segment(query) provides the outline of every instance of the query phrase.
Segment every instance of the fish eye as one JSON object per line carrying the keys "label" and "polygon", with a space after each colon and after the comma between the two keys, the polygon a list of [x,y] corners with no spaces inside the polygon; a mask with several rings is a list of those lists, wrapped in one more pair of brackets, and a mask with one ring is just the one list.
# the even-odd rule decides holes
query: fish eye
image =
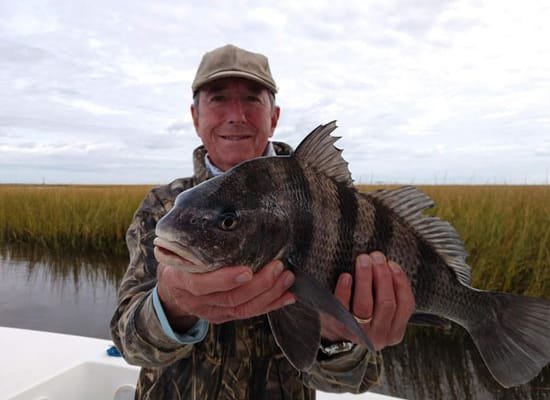
{"label": "fish eye", "polygon": [[229,231],[233,230],[237,227],[238,223],[238,214],[232,211],[227,211],[223,213],[220,216],[218,223],[219,227],[223,230]]}

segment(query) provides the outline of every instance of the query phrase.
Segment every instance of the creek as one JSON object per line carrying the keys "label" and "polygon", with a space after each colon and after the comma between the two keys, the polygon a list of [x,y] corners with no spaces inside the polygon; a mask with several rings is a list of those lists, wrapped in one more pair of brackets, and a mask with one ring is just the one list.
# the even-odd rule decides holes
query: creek
{"label": "creek", "polygon": [[[42,250],[5,248],[0,253],[0,325],[110,339],[109,322],[116,304],[116,291],[126,268],[127,260],[123,258],[115,259],[100,255],[64,254],[51,255]],[[375,391],[413,400],[465,399],[536,400],[550,400],[550,367],[546,367],[540,375],[528,384],[505,390],[494,381],[484,366],[474,345],[459,327],[455,327],[448,333],[429,328],[413,327],[400,345],[384,350],[384,378]]]}

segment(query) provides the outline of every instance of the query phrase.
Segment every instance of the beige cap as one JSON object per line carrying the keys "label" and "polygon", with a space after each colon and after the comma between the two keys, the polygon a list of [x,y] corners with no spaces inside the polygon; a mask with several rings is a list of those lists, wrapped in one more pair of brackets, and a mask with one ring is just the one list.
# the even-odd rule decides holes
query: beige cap
{"label": "beige cap", "polygon": [[192,90],[194,94],[201,86],[207,83],[218,79],[230,77],[237,77],[249,79],[257,82],[263,85],[273,93],[277,93],[277,87],[271,73],[267,57],[261,54],[250,52],[235,46],[229,44],[205,53],[198,68],[195,78],[192,84]]}

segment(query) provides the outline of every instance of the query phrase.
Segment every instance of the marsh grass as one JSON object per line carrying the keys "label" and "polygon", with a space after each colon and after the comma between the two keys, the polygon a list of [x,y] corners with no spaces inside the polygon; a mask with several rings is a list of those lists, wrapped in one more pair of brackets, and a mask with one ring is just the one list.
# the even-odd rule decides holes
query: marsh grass
{"label": "marsh grass", "polygon": [[133,213],[148,190],[148,186],[86,186],[82,185],[68,186],[26,185],[0,185],[0,242],[5,244],[30,245],[44,247],[53,252],[72,251],[101,252],[109,254],[126,254],[124,237]]}
{"label": "marsh grass", "polygon": [[[475,287],[550,298],[550,186],[438,186],[419,186],[419,188],[435,200],[436,206],[425,214],[435,215],[451,223],[464,241],[466,249],[469,254],[467,261],[472,268],[472,282]],[[361,190],[365,191],[379,188],[371,186],[360,186]]]}
{"label": "marsh grass", "polygon": [[[550,298],[550,186],[423,186],[419,188],[433,198],[437,206],[428,212],[452,223],[465,242],[469,254],[468,263],[472,266],[474,286],[486,289],[528,294]],[[150,186],[46,186],[0,185],[0,244],[27,244],[35,246],[42,246],[52,252],[77,251],[99,252],[116,255],[126,254],[124,236],[135,210],[147,192]],[[360,190],[372,190],[378,187],[361,185]]]}

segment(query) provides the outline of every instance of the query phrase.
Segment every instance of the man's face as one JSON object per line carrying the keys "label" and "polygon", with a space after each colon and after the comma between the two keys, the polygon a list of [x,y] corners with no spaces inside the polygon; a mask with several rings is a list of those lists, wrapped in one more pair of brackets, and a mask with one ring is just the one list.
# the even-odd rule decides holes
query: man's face
{"label": "man's face", "polygon": [[267,89],[251,80],[236,78],[226,78],[209,83],[200,89],[198,107],[191,105],[191,111],[196,132],[201,139],[208,152],[209,158],[218,168],[225,171],[243,161],[262,155],[266,147],[269,138],[273,135],[280,113],[279,107],[271,105]]}

